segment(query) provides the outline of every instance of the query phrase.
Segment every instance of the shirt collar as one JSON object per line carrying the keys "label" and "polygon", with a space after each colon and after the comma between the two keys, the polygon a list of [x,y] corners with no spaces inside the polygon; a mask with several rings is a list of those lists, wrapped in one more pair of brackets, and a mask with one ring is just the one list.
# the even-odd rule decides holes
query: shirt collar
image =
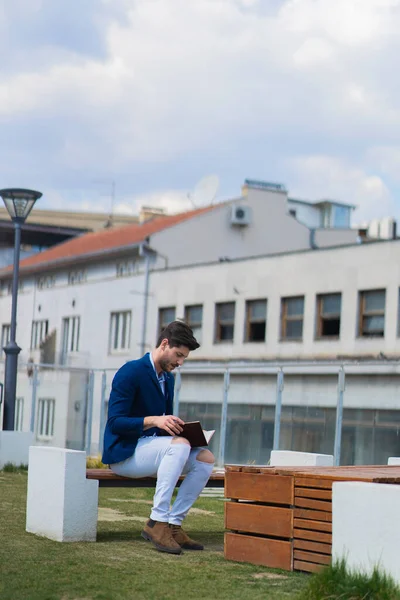
{"label": "shirt collar", "polygon": [[164,371],[160,371],[162,372],[159,374],[157,372],[151,352],[149,352],[149,358],[155,373],[157,377],[160,381],[164,381],[165,379],[165,375]]}

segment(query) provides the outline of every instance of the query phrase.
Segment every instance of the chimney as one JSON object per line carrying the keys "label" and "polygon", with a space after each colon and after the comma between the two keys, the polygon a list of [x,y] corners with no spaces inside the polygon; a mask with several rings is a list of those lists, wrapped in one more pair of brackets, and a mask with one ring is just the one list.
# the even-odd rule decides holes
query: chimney
{"label": "chimney", "polygon": [[139,223],[142,224],[156,217],[158,217],[167,216],[165,210],[161,208],[145,206],[140,207],[139,218]]}

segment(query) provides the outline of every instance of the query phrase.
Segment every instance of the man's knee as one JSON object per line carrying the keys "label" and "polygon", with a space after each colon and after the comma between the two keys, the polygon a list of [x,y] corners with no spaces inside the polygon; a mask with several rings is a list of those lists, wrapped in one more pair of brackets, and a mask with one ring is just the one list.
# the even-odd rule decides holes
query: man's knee
{"label": "man's knee", "polygon": [[183,444],[190,445],[189,441],[185,438],[176,436],[174,436],[171,443],[174,444]]}
{"label": "man's knee", "polygon": [[197,455],[196,459],[201,462],[212,464],[216,463],[215,462],[215,458],[212,452],[206,449],[202,449]]}

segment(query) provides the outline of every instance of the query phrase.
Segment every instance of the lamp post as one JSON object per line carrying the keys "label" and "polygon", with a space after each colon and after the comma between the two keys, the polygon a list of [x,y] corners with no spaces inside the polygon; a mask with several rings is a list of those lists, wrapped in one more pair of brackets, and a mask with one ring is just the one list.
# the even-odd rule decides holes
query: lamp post
{"label": "lamp post", "polygon": [[36,201],[42,196],[41,192],[31,190],[15,188],[9,188],[0,190],[0,195],[14,224],[15,235],[14,246],[14,255],[12,289],[12,305],[11,316],[10,337],[9,341],[3,349],[6,355],[5,364],[4,397],[4,407],[3,430],[14,430],[17,372],[18,356],[21,349],[17,344],[15,339],[16,335],[16,325],[19,267],[20,248],[21,238],[21,227],[31,211]]}

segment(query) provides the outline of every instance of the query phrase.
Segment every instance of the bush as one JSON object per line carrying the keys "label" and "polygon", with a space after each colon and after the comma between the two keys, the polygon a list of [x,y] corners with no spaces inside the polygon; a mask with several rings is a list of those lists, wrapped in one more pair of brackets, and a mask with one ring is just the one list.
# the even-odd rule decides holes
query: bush
{"label": "bush", "polygon": [[341,560],[324,569],[319,573],[311,577],[309,582],[305,589],[299,596],[299,600],[400,600],[400,589],[391,577],[375,568],[371,575],[351,571],[346,568],[345,560]]}
{"label": "bush", "polygon": [[20,471],[26,472],[28,469],[28,465],[21,464],[18,466],[10,462],[3,465],[3,472],[12,473],[22,472]]}
{"label": "bush", "polygon": [[91,456],[87,457],[86,462],[86,467],[89,468],[108,468],[108,465],[102,463],[100,454],[96,456]]}

